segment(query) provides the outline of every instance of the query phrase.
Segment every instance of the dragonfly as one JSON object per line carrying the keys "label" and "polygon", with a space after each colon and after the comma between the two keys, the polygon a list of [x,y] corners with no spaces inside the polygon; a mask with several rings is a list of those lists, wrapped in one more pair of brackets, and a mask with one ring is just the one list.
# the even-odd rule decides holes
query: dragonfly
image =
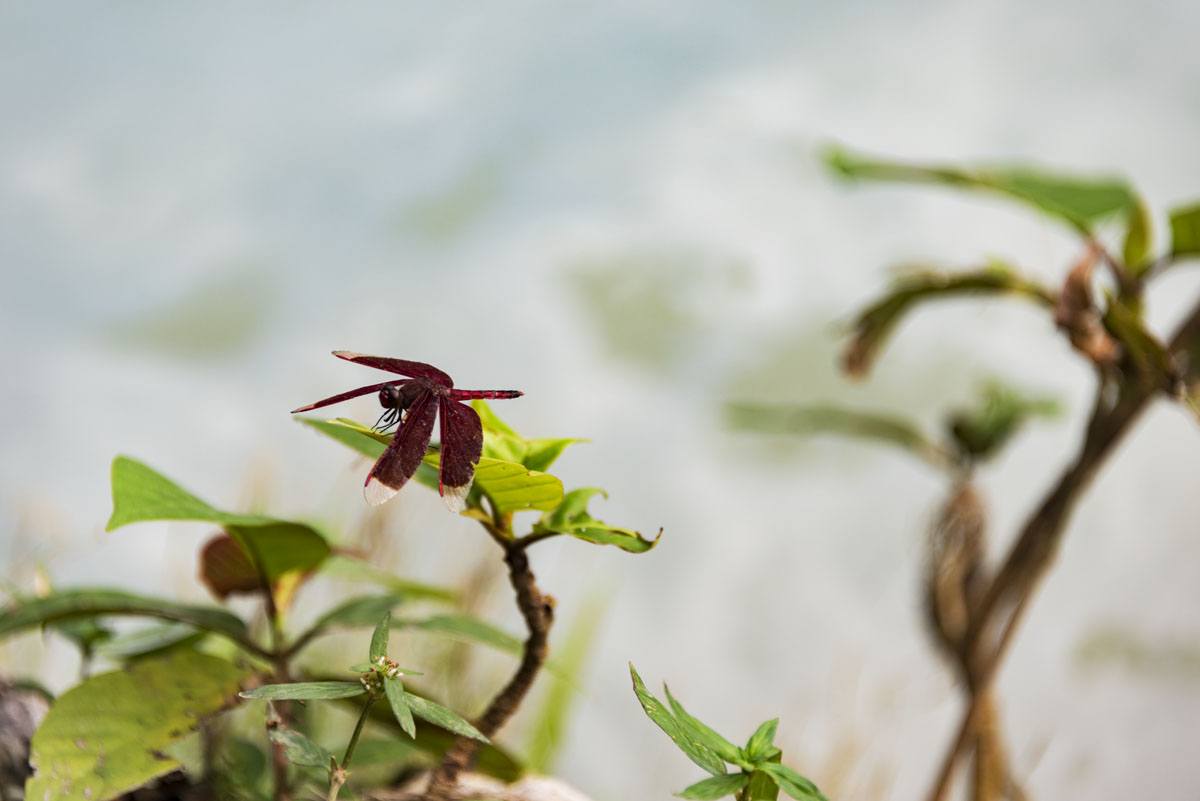
{"label": "dragonfly", "polygon": [[370,470],[364,485],[364,497],[370,505],[380,505],[396,495],[420,466],[430,442],[436,418],[440,415],[440,448],[439,493],[454,512],[463,510],[483,445],[482,423],[475,410],[462,402],[474,399],[512,399],[524,395],[518,390],[468,390],[455,388],[450,375],[429,364],[401,359],[366,355],[348,351],[333,351],[334,356],[358,364],[396,374],[402,377],[350,390],[295,409],[292,414],[309,411],[375,392],[384,411],[374,428],[383,431],[398,422],[398,428],[391,442]]}

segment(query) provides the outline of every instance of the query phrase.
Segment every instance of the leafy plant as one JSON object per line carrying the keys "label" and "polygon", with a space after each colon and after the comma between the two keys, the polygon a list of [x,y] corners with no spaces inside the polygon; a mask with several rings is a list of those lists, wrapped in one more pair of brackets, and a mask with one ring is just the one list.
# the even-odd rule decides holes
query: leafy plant
{"label": "leafy plant", "polygon": [[670,708],[649,692],[634,666],[629,664],[634,692],[647,716],[672,740],[687,757],[712,776],[695,783],[676,794],[680,798],[704,801],[734,796],[740,801],[777,798],[780,790],[792,798],[802,801],[826,801],[825,797],[810,780],[781,763],[782,751],[773,744],[779,721],[774,719],[762,723],[741,748],[692,715],[678,702],[665,684],[663,689]]}

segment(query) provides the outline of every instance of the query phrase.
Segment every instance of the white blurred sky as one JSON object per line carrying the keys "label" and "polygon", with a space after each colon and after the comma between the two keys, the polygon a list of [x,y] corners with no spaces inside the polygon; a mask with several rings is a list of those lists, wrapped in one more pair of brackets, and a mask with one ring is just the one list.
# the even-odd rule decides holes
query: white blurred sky
{"label": "white blurred sky", "polygon": [[[833,324],[881,288],[890,264],[925,259],[959,265],[1002,254],[1050,281],[1074,254],[1070,236],[1001,202],[922,189],[844,188],[821,172],[815,148],[830,140],[913,159],[1028,161],[1129,176],[1159,210],[1200,196],[1200,7],[1182,1],[1127,4],[1010,2],[810,5],[767,0],[734,4],[605,3],[295,5],[7,4],[0,10],[0,331],[5,350],[0,461],[0,574],[22,581],[40,560],[60,584],[120,584],[200,600],[190,581],[198,527],[146,525],[106,535],[108,462],[118,451],[141,457],[214,503],[237,504],[249,477],[266,475],[277,515],[320,515],[350,526],[361,513],[352,459],[289,421],[288,408],[372,378],[326,355],[338,346],[436,362],[465,386],[520,386],[528,395],[502,409],[526,433],[591,437],[560,462],[567,484],[608,487],[603,517],[666,534],[660,549],[640,558],[565,541],[536,550],[537,573],[568,619],[591,590],[613,595],[561,773],[601,799],[666,797],[698,777],[642,715],[627,687],[626,660],[653,682],[666,678],[695,712],[736,737],[777,713],[790,761],[850,798],[915,798],[926,785],[959,713],[951,674],[929,654],[916,603],[923,530],[944,489],[937,478],[893,454],[835,442],[770,454],[754,437],[721,431],[722,400],[758,396],[905,408],[931,424],[988,374],[1057,394],[1070,410],[1063,422],[1038,425],[983,475],[998,539],[1008,538],[1076,442],[1091,378],[1042,318],[1015,305],[952,304],[905,324],[872,381],[847,389],[835,376]],[[1200,682],[1079,671],[1074,651],[1089,630],[1112,623],[1164,641],[1197,641],[1196,423],[1165,407],[1150,414],[1089,495],[1001,680],[1015,765],[1036,797],[1195,797]],[[428,580],[450,577],[484,539],[415,488],[397,499],[399,525],[424,532],[404,572]],[[671,317],[631,302],[626,323],[649,338],[645,353],[610,347],[615,335],[580,291],[579,272],[623,260],[634,265],[634,299],[662,284]],[[230,347],[197,354],[128,343],[189,310],[206,318],[228,308]],[[1151,294],[1153,322],[1164,327],[1196,293],[1197,281],[1183,269]],[[237,310],[265,306],[239,336]],[[659,263],[685,264],[682,281]],[[71,668],[46,668],[61,684]],[[341,413],[373,414],[367,402]]]}

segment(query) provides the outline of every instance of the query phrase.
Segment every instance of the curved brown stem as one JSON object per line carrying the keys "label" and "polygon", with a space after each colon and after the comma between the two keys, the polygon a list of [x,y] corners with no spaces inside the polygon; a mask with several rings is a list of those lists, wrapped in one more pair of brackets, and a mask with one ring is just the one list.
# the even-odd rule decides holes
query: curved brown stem
{"label": "curved brown stem", "polygon": [[[519,666],[509,681],[495,697],[474,725],[481,733],[490,738],[509,720],[527,694],[545,662],[548,650],[548,634],[553,621],[553,599],[541,593],[529,564],[525,549],[512,540],[497,540],[505,550],[505,558],[518,606],[527,626],[528,634]],[[477,740],[459,736],[432,775],[425,797],[429,801],[443,801],[452,797],[459,774],[469,766],[481,745]]]}

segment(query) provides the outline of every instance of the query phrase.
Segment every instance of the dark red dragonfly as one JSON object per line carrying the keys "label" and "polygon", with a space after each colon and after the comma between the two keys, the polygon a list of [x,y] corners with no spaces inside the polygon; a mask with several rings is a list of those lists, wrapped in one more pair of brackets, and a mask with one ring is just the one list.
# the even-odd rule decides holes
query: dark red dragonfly
{"label": "dark red dragonfly", "polygon": [[391,443],[369,472],[363,494],[370,505],[379,505],[393,497],[412,476],[421,464],[431,438],[435,420],[440,411],[441,425],[439,492],[453,510],[462,510],[482,450],[483,438],[481,421],[475,410],[460,401],[475,399],[508,399],[522,396],[523,392],[512,390],[455,390],[451,376],[428,364],[393,358],[371,356],[345,351],[334,351],[333,355],[352,362],[397,374],[405,377],[351,390],[296,409],[292,413],[309,411],[373,392],[379,392],[379,401],[385,410],[375,428],[382,430],[399,421],[399,426]]}

